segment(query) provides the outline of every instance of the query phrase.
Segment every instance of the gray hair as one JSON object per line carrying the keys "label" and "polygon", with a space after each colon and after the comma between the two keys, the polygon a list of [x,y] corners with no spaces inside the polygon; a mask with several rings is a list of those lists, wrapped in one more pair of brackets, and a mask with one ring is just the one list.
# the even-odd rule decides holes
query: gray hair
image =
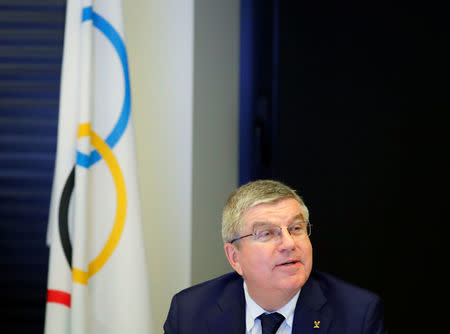
{"label": "gray hair", "polygon": [[222,219],[222,238],[224,243],[228,242],[237,237],[242,233],[245,227],[244,223],[241,218],[248,209],[260,204],[273,202],[287,198],[293,198],[299,203],[305,220],[309,222],[309,212],[301,197],[292,189],[286,185],[280,182],[271,180],[257,180],[246,184],[240,187],[230,195],[223,210]]}

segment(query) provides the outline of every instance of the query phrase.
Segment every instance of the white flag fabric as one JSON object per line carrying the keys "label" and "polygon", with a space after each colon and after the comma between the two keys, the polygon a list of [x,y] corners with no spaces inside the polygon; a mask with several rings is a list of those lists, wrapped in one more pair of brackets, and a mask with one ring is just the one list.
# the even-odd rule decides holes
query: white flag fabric
{"label": "white flag fabric", "polygon": [[66,18],[56,161],[47,238],[50,248],[45,334],[134,333],[151,333],[151,318],[149,298],[149,286],[142,232],[140,209],[136,172],[136,159],[131,112],[130,85],[122,19],[121,0],[68,0]]}

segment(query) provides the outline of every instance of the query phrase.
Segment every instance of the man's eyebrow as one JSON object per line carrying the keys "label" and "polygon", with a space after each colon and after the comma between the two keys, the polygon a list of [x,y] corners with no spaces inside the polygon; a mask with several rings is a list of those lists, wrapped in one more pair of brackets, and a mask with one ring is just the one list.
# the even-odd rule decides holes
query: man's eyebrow
{"label": "man's eyebrow", "polygon": [[268,221],[257,221],[253,223],[251,227],[252,229],[253,230],[258,227],[265,226],[275,226],[277,225]]}
{"label": "man's eyebrow", "polygon": [[[252,228],[254,228],[260,226],[270,225],[273,226],[277,226],[277,225],[269,221],[256,221],[252,223]],[[292,218],[292,221],[295,222],[299,221],[304,222],[306,222],[302,213],[300,213],[298,214]]]}
{"label": "man's eyebrow", "polygon": [[268,221],[255,221],[252,225],[252,227],[264,225],[276,225]]}

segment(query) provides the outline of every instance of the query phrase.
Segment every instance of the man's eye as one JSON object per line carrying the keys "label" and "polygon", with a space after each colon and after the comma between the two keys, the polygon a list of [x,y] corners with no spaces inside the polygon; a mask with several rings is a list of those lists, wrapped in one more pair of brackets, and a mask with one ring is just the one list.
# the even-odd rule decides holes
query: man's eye
{"label": "man's eye", "polygon": [[297,224],[295,225],[290,228],[290,232],[296,233],[301,232],[304,230],[304,225],[302,224]]}
{"label": "man's eye", "polygon": [[263,230],[261,230],[256,232],[256,235],[258,239],[264,239],[272,237],[274,234],[273,230],[267,229]]}

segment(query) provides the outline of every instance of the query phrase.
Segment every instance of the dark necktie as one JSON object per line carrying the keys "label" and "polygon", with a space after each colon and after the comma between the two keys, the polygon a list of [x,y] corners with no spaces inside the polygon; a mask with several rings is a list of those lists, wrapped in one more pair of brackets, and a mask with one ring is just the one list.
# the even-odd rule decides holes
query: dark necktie
{"label": "dark necktie", "polygon": [[275,312],[275,313],[266,314],[262,314],[258,317],[261,321],[262,329],[262,334],[275,334],[281,324],[284,320],[284,316],[280,314]]}

